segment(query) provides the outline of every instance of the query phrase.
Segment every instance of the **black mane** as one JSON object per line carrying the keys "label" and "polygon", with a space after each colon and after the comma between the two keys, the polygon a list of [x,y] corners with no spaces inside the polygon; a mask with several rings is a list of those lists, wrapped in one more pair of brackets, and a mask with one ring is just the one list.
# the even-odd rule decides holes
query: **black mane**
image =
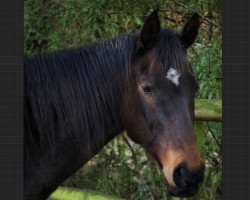
{"label": "black mane", "polygon": [[101,135],[104,131],[113,133],[119,131],[120,127],[119,116],[119,105],[116,104],[121,101],[121,94],[124,92],[129,73],[129,67],[132,54],[131,50],[134,49],[135,35],[130,34],[119,38],[92,44],[83,48],[77,48],[54,52],[43,55],[36,56],[26,61],[24,65],[25,73],[25,141],[28,145],[33,143],[37,144],[38,149],[49,144],[53,146],[57,137],[64,134],[72,135],[72,142],[76,142],[84,136],[87,145],[89,137],[94,137],[98,143],[102,142]]}

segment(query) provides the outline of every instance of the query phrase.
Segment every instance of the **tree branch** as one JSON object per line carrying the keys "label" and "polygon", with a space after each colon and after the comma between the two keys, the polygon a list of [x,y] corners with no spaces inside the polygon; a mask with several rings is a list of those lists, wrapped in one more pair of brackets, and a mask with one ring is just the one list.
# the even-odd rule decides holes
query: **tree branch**
{"label": "tree branch", "polygon": [[122,135],[123,138],[125,142],[128,146],[130,149],[132,153],[133,158],[136,166],[137,163],[137,160],[136,155],[132,147],[124,135]]}
{"label": "tree branch", "polygon": [[219,147],[221,147],[220,143],[219,143],[214,134],[212,130],[211,129],[211,128],[208,123],[207,121],[206,124],[208,128],[216,142]]}
{"label": "tree branch", "polygon": [[[202,16],[204,20],[212,24],[221,30],[222,30],[222,27],[213,21],[208,18],[204,16]],[[189,8],[187,8],[189,7],[179,2],[174,0],[175,3],[180,6],[193,12],[195,12],[195,11]]]}

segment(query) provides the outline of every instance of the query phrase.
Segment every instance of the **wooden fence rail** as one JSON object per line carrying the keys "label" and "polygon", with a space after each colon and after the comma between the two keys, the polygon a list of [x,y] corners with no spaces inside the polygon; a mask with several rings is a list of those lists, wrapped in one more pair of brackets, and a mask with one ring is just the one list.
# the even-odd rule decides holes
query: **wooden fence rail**
{"label": "wooden fence rail", "polygon": [[200,121],[213,121],[218,122],[222,121],[222,100],[212,99],[196,99],[195,104],[195,120]]}

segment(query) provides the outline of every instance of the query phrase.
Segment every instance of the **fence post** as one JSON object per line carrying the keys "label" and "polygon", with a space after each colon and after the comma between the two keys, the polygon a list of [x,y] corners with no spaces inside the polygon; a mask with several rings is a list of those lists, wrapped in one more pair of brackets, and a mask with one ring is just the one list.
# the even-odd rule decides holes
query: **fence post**
{"label": "fence post", "polygon": [[197,142],[198,151],[199,151],[202,161],[205,162],[206,149],[205,142],[205,135],[206,131],[205,133],[206,123],[203,121],[195,121],[194,124],[194,128],[196,136]]}
{"label": "fence post", "polygon": [[[199,151],[201,158],[204,164],[205,164],[206,152],[205,140],[206,128],[206,122],[204,121],[195,121],[194,124],[194,128],[196,136],[197,142],[198,151]],[[203,184],[200,188],[198,192],[192,199],[195,200],[200,200],[204,195],[206,187],[204,181]]]}

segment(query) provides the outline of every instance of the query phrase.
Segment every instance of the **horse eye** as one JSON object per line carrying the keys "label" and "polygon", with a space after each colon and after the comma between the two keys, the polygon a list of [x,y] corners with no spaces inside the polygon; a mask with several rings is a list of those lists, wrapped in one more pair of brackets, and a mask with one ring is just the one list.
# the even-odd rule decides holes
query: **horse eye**
{"label": "horse eye", "polygon": [[150,94],[151,93],[151,89],[150,86],[146,84],[142,84],[142,88],[143,90],[146,94]]}

